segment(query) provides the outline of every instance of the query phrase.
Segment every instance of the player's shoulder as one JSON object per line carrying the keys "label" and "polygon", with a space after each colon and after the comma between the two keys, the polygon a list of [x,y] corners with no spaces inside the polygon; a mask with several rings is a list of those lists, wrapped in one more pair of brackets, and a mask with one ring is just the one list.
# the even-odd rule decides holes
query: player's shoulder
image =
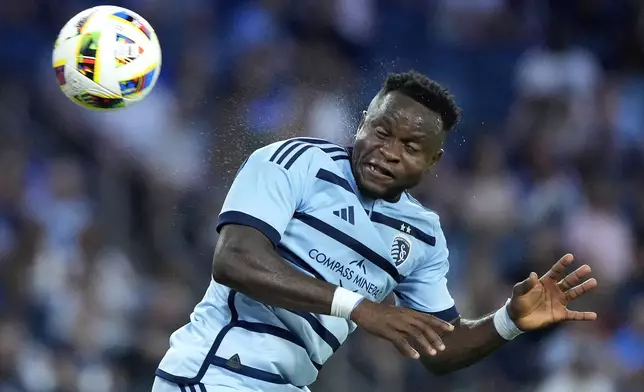
{"label": "player's shoulder", "polygon": [[254,151],[251,156],[262,161],[275,163],[288,171],[291,167],[309,164],[315,162],[321,165],[329,164],[335,162],[349,159],[349,154],[347,149],[337,144],[323,139],[307,137],[296,137],[272,143],[262,147]]}
{"label": "player's shoulder", "polygon": [[429,231],[434,232],[441,230],[440,225],[440,218],[438,213],[426,207],[409,193],[406,190],[403,195],[404,201],[403,207],[405,210],[405,214],[414,217],[416,221],[423,224]]}
{"label": "player's shoulder", "polygon": [[446,258],[447,246],[445,236],[442,229],[440,221],[440,217],[438,213],[426,207],[408,192],[403,193],[403,202],[399,207],[404,211],[399,211],[422,232],[428,240],[422,241],[430,246],[426,247],[427,254],[440,259]]}

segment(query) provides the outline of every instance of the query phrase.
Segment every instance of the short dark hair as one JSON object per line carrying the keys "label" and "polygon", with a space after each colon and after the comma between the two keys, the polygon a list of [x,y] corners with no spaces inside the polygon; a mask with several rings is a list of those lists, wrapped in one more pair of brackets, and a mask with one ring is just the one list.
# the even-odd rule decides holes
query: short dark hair
{"label": "short dark hair", "polygon": [[458,106],[452,94],[435,81],[418,72],[412,70],[407,72],[397,74],[393,73],[387,76],[381,89],[378,95],[384,95],[393,91],[397,91],[413,99],[433,111],[439,114],[444,125],[444,131],[449,132],[460,122],[461,110]]}

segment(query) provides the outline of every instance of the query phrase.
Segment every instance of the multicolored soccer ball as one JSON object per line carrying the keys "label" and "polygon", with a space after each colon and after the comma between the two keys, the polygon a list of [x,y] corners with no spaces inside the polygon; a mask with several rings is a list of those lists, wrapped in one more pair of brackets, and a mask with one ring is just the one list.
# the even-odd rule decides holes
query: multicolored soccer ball
{"label": "multicolored soccer ball", "polygon": [[157,36],[148,22],[139,15],[127,9],[114,6],[97,6],[81,12],[72,18],[62,29],[56,41],[53,52],[53,65],[57,80],[64,94],[73,101],[84,107],[99,110],[112,110],[125,107],[142,100],[148,95],[155,85],[161,69],[161,49]]}

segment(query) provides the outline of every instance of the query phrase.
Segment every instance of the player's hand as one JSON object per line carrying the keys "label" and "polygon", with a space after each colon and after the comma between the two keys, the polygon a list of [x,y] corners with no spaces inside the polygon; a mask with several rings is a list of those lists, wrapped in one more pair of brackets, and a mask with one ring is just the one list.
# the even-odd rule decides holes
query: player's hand
{"label": "player's hand", "polygon": [[554,264],[546,274],[539,278],[533,271],[528,278],[514,286],[511,300],[507,308],[510,317],[521,330],[528,331],[542,328],[552,324],[567,321],[591,321],[597,319],[597,314],[593,312],[586,312],[574,311],[567,308],[569,302],[581,296],[594,289],[597,285],[597,280],[593,278],[587,279],[591,272],[591,268],[587,265],[583,265],[568,275],[564,277],[566,267],[572,263],[573,255],[567,254]]}
{"label": "player's hand", "polygon": [[352,312],[351,317],[356,324],[370,333],[390,341],[404,355],[416,359],[420,357],[419,352],[413,347],[416,347],[427,355],[435,355],[439,351],[443,351],[445,346],[441,338],[442,333],[452,331],[454,326],[431,315],[404,308],[376,303],[364,299]]}

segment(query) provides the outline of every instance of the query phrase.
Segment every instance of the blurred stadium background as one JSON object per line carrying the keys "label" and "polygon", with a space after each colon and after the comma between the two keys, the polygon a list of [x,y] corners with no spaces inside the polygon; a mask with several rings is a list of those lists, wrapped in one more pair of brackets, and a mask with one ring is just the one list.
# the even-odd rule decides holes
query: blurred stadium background
{"label": "blurred stadium background", "polygon": [[0,392],[149,392],[155,367],[167,347],[169,334],[184,322],[207,286],[218,211],[237,167],[252,148],[293,135],[311,135],[349,143],[362,111],[388,71],[420,70],[451,89],[464,109],[464,121],[448,144],[446,157],[415,195],[440,213],[451,249],[451,287],[464,316],[479,316],[500,306],[513,284],[533,270],[541,271],[568,250],[593,267],[600,280],[600,290],[578,306],[591,307],[602,317],[597,323],[562,327],[521,337],[489,359],[469,369],[441,378],[428,376],[419,364],[402,359],[389,345],[357,333],[325,368],[313,392],[450,391],[631,392],[644,391],[644,2],[637,0],[148,0],[111,1],[142,14],[155,27],[165,52],[161,80],[150,98],[132,108],[113,114],[87,112],[67,101],[58,90],[50,61],[51,46],[60,28],[74,13],[100,2],[81,0],[1,0],[0,4]]}

